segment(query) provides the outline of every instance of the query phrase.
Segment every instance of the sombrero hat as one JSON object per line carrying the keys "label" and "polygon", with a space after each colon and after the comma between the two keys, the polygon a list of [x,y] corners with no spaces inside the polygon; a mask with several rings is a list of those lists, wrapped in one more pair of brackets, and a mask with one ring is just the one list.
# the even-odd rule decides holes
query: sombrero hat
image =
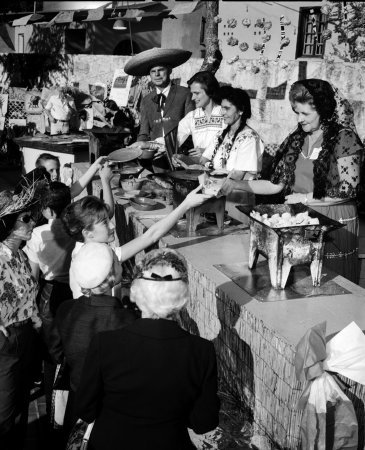
{"label": "sombrero hat", "polygon": [[156,47],[140,53],[132,57],[127,63],[124,68],[125,72],[130,75],[139,76],[149,75],[150,69],[158,65],[169,66],[173,68],[185,63],[191,56],[193,54],[189,51],[178,49],[174,49],[156,48]]}

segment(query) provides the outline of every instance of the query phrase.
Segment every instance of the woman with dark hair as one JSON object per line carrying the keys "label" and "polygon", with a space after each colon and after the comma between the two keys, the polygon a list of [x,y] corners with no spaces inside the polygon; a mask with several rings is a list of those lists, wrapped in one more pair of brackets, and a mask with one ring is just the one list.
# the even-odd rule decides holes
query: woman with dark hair
{"label": "woman with dark hair", "polygon": [[298,128],[287,137],[280,147],[273,161],[271,172],[267,179],[251,181],[239,181],[232,179],[227,180],[220,191],[225,195],[233,189],[246,191],[261,195],[279,195],[279,202],[294,203],[302,203],[333,219],[342,223],[346,226],[331,233],[330,238],[325,247],[324,262],[326,267],[355,282],[359,280],[358,259],[358,238],[359,224],[355,201],[360,179],[360,162],[363,146],[355,130],[351,116],[351,107],[328,82],[318,79],[308,79],[295,82],[292,86],[289,95],[292,108],[298,119]]}
{"label": "woman with dark hair", "polygon": [[178,140],[180,147],[191,134],[194,148],[188,151],[190,156],[200,157],[204,151],[214,140],[215,136],[225,128],[220,103],[219,91],[220,87],[218,82],[214,75],[208,71],[203,71],[195,74],[188,82],[192,94],[192,98],[195,103],[196,109],[190,112],[179,122],[178,131]]}
{"label": "woman with dark hair", "polygon": [[170,248],[150,251],[138,266],[131,288],[131,301],[136,303],[141,311],[141,318],[118,330],[99,333],[92,340],[86,357],[76,397],[76,404],[79,417],[89,423],[95,421],[88,445],[89,450],[125,449],[142,450],[191,450],[196,449],[189,438],[188,427],[200,434],[213,430],[219,423],[219,400],[217,394],[217,372],[215,351],[212,343],[198,336],[191,335],[180,327],[176,318],[189,300],[188,274],[185,260]]}
{"label": "woman with dark hair", "polygon": [[31,268],[25,254],[21,249],[22,242],[30,239],[35,222],[31,215],[31,205],[34,197],[35,187],[28,185],[28,189],[21,192],[16,196],[7,191],[1,191],[0,196],[0,440],[2,450],[15,450],[21,448],[26,432],[30,390],[32,382],[32,371],[36,346],[36,336],[35,329],[40,329],[41,323],[36,303],[38,288],[37,282],[32,275]]}
{"label": "woman with dark hair", "polygon": [[215,139],[213,143],[207,147],[200,160],[200,163],[210,168],[228,172],[234,170],[239,172],[236,176],[253,178],[261,169],[261,161],[264,148],[264,145],[258,134],[252,128],[247,125],[247,121],[251,116],[251,110],[250,99],[247,93],[242,89],[226,86],[221,88],[219,94],[221,98],[221,107],[224,121],[227,126]]}

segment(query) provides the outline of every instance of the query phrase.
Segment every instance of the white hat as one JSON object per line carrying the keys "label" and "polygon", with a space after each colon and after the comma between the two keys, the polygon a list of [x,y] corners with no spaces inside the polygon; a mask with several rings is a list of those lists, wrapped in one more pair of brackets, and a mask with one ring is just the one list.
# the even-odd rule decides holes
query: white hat
{"label": "white hat", "polygon": [[169,65],[172,68],[176,67],[186,62],[192,54],[192,52],[179,49],[174,49],[158,48],[154,47],[154,48],[139,53],[131,58],[127,63],[124,68],[125,73],[136,76],[144,76],[148,75],[152,67]]}
{"label": "white hat", "polygon": [[75,279],[81,288],[92,289],[98,286],[105,281],[112,268],[114,261],[114,255],[112,250],[106,243],[90,242],[83,245],[71,263],[71,269]]}

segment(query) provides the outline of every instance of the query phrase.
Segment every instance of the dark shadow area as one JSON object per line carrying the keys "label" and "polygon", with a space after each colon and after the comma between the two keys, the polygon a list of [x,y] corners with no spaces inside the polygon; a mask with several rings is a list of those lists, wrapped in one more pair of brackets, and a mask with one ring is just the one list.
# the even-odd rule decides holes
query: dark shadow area
{"label": "dark shadow area", "polygon": [[221,418],[220,425],[224,431],[224,444],[221,448],[241,448],[237,446],[248,444],[253,434],[253,427],[255,400],[254,371],[254,365],[253,356],[250,347],[239,335],[235,327],[241,312],[241,307],[234,301],[225,302],[217,297],[217,312],[221,327],[218,335],[213,341],[216,350],[218,366],[219,390],[221,401]]}

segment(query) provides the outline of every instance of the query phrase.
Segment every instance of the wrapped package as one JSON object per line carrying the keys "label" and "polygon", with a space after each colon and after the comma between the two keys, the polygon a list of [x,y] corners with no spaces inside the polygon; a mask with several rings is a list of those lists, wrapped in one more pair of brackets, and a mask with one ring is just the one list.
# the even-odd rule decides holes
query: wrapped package
{"label": "wrapped package", "polygon": [[335,372],[360,383],[365,384],[365,335],[353,321],[326,344],[325,337],[326,323],[324,322],[310,329],[300,341],[296,348],[295,365],[297,378],[301,381],[309,381],[299,401],[298,407],[303,410],[301,426],[301,433],[302,449],[309,450],[341,449],[356,450],[358,445],[358,424],[353,404],[344,393],[332,374]]}

